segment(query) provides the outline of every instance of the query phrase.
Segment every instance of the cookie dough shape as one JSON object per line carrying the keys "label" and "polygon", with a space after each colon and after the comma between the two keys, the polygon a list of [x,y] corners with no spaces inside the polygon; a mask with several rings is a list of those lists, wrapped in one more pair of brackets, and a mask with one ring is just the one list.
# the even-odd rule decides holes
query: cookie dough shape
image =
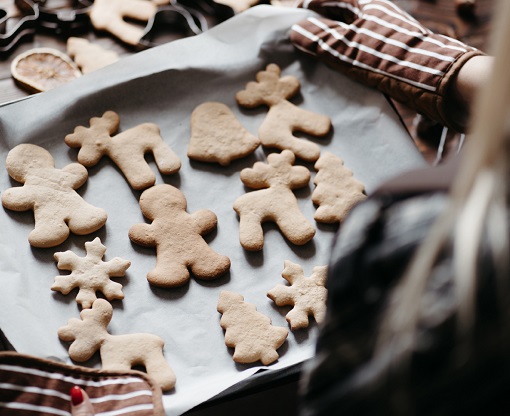
{"label": "cookie dough shape", "polygon": [[131,19],[140,22],[148,22],[156,13],[158,4],[168,3],[168,1],[162,2],[161,1],[155,2],[148,0],[95,0],[92,6],[89,14],[91,22],[95,29],[108,32],[127,44],[132,45],[137,45],[145,30],[140,25],[128,23],[125,19]]}
{"label": "cookie dough shape", "polygon": [[103,299],[96,299],[93,304],[91,309],[83,309],[80,314],[80,319],[73,318],[69,320],[67,325],[58,329],[58,336],[62,341],[71,342],[68,355],[77,362],[84,362],[88,360],[99,350],[103,369],[107,371],[118,372],[126,372],[137,366],[144,366],[147,372],[161,387],[165,391],[173,389],[176,381],[175,374],[163,356],[164,341],[159,336],[145,333],[117,335],[112,335],[106,331],[111,320],[113,309],[109,302]]}
{"label": "cookie dough shape", "polygon": [[65,295],[69,294],[74,288],[80,288],[76,297],[77,302],[83,309],[90,308],[96,299],[96,291],[100,291],[110,301],[116,299],[123,299],[122,284],[110,280],[110,277],[124,277],[126,270],[132,265],[130,261],[116,257],[106,263],[102,259],[106,251],[106,247],[101,242],[97,236],[93,241],[85,243],[86,257],[80,257],[71,251],[59,252],[55,253],[54,257],[57,262],[57,268],[60,270],[72,271],[69,275],[55,277],[54,283],[50,289],[60,292]]}
{"label": "cookie dough shape", "polygon": [[251,7],[256,5],[259,4],[260,0],[216,0],[216,2],[222,4],[226,5],[230,7],[237,13],[239,13],[246,10]]}
{"label": "cookie dough shape", "polygon": [[296,137],[293,132],[301,132],[318,137],[324,136],[331,130],[331,121],[329,117],[299,108],[287,100],[298,94],[300,87],[299,80],[293,76],[285,76],[280,78],[281,70],[276,64],[269,64],[264,71],[258,72],[256,76],[257,81],[248,83],[245,89],[236,94],[236,99],[239,105],[248,108],[254,108],[264,104],[270,108],[267,115],[259,129],[259,137],[263,146],[282,150],[289,149],[298,157],[306,161],[316,161],[320,155],[320,149],[318,145],[308,140]]}
{"label": "cookie dough shape", "polygon": [[88,204],[75,190],[82,186],[88,178],[87,169],[78,163],[72,163],[61,169],[56,169],[52,155],[42,147],[31,144],[20,144],[9,151],[6,160],[6,167],[10,177],[24,185],[8,189],[2,194],[2,203],[5,208],[15,211],[21,211],[34,210],[35,228],[29,233],[29,241],[32,246],[41,248],[57,246],[66,240],[71,232],[78,235],[85,235],[96,231],[106,223],[107,217],[106,211]]}
{"label": "cookie dough shape", "polygon": [[67,41],[67,53],[74,61],[78,66],[83,74],[89,73],[114,63],[120,59],[116,52],[106,49],[96,44],[89,42],[87,39],[75,37],[70,37]]}
{"label": "cookie dough shape", "polygon": [[222,103],[216,102],[207,102],[196,107],[191,116],[191,138],[187,153],[189,158],[204,162],[216,162],[223,166],[228,166],[232,160],[242,158],[254,152],[256,148],[260,145],[260,140],[245,129],[232,112],[229,107]]}
{"label": "cookie dough shape", "polygon": [[268,155],[267,159],[268,163],[256,162],[252,168],[243,169],[240,175],[241,181],[247,186],[257,190],[243,195],[236,200],[233,207],[240,218],[240,244],[247,250],[253,251],[262,250],[264,242],[262,223],[268,221],[272,221],[276,223],[286,238],[294,244],[303,245],[310,241],[315,235],[315,228],[301,212],[296,197],[291,190],[306,186],[310,179],[310,173],[308,169],[302,166],[293,166],[295,159],[294,154],[289,150],[284,150],[280,154],[274,153]]}
{"label": "cookie dough shape", "polygon": [[222,314],[220,321],[220,325],[225,331],[225,344],[229,347],[235,348],[233,356],[233,360],[238,363],[253,363],[260,360],[265,365],[269,365],[278,359],[279,355],[276,350],[284,343],[288,335],[288,330],[285,328],[272,326],[270,318],[257,311],[255,305],[245,302],[242,295],[228,291],[221,291],[217,307],[218,312]]}
{"label": "cookie dough shape", "polygon": [[78,161],[86,167],[91,167],[97,164],[103,156],[108,156],[120,169],[133,189],[142,190],[152,186],[157,179],[144,157],[146,153],[152,152],[159,171],[164,174],[172,174],[178,172],[181,166],[179,158],[163,140],[158,125],[151,123],[145,123],[129,129],[113,136],[118,130],[120,122],[118,114],[112,111],[106,111],[102,117],[93,117],[90,121],[90,127],[77,126],[72,134],[68,134],[65,138],[65,143],[72,148],[80,148],[78,155]]}
{"label": "cookie dough shape", "polygon": [[315,168],[318,172],[314,179],[315,188],[312,194],[312,200],[318,207],[314,215],[314,219],[319,222],[328,223],[338,223],[342,222],[354,206],[366,198],[364,184],[352,176],[352,171],[344,166],[343,160],[331,153],[325,152],[314,165]]}
{"label": "cookie dough shape", "polygon": [[162,184],[151,187],[143,192],[139,202],[143,215],[150,220],[152,224],[134,224],[129,231],[129,237],[134,243],[147,247],[156,247],[156,267],[147,274],[148,281],[155,286],[166,288],[180,286],[186,283],[190,278],[190,270],[195,277],[208,280],[216,278],[226,273],[230,268],[230,259],[226,256],[217,253],[211,249],[202,236],[214,230],[217,225],[217,217],[212,211],[203,209],[190,214],[186,212],[187,206],[186,198],[180,190],[168,184]]}
{"label": "cookie dough shape", "polygon": [[317,323],[321,323],[324,318],[326,310],[327,290],[325,286],[327,275],[327,266],[317,266],[313,268],[313,273],[309,278],[305,277],[303,269],[300,265],[287,260],[284,264],[284,269],[282,273],[282,277],[289,282],[291,286],[277,285],[267,293],[267,296],[279,306],[294,306],[287,314],[286,319],[291,326],[291,330],[294,330],[308,327],[309,323],[309,315],[312,315]]}

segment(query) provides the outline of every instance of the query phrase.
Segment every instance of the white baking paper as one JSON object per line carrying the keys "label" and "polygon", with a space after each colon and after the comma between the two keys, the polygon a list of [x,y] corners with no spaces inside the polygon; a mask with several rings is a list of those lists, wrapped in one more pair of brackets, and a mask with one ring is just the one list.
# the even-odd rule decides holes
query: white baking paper
{"label": "white baking paper", "polygon": [[[67,353],[69,345],[58,340],[57,329],[80,315],[74,292],[67,296],[50,290],[54,277],[60,274],[53,257],[55,252],[71,250],[84,257],[84,244],[98,236],[107,248],[104,261],[119,257],[132,261],[126,277],[112,279],[123,284],[125,300],[113,302],[114,312],[109,331],[112,335],[143,332],[156,334],[165,340],[164,355],[178,377],[175,391],[164,394],[164,405],[168,415],[180,414],[258,372],[260,365],[238,365],[232,359],[232,350],[225,347],[216,306],[220,291],[228,290],[240,293],[261,312],[271,317],[274,325],[286,327],[285,315],[290,308],[277,308],[265,293],[278,284],[287,284],[281,276],[285,259],[300,264],[309,277],[314,266],[327,264],[331,244],[336,228],[317,224],[317,233],[312,242],[300,247],[288,243],[274,225],[265,226],[265,248],[260,252],[246,252],[238,242],[239,220],[232,207],[235,200],[247,191],[239,178],[239,170],[265,158],[267,150],[259,148],[254,155],[233,163],[228,167],[190,161],[186,153],[190,135],[190,114],[196,106],[206,101],[218,101],[228,105],[242,124],[255,135],[267,109],[241,110],[233,97],[269,63],[279,64],[283,75],[294,75],[301,81],[301,94],[293,102],[300,107],[331,116],[334,128],[328,137],[314,140],[322,149],[340,156],[370,193],[382,181],[400,172],[426,164],[384,96],[351,80],[295,50],[287,39],[291,25],[312,13],[302,10],[259,5],[198,36],[177,41],[124,58],[116,64],[89,74],[65,86],[0,108],[0,192],[20,184],[10,179],[5,169],[5,157],[10,149],[20,143],[33,143],[50,150],[59,169],[76,160],[76,150],[67,147],[62,139],[78,125],[87,126],[90,118],[112,109],[120,115],[122,131],[145,122],[158,123],[163,138],[181,158],[182,168],[178,174],[163,177],[157,173],[157,183],[169,183],[179,188],[187,198],[189,213],[205,208],[212,210],[218,217],[218,230],[205,238],[214,250],[230,257],[232,264],[230,273],[213,281],[192,280],[178,289],[159,289],[148,284],[145,275],[155,266],[155,251],[136,246],[128,239],[128,230],[133,224],[144,222],[138,203],[140,192],[132,191],[118,169],[106,158],[90,170],[88,182],[79,191],[86,201],[108,211],[107,225],[94,234],[80,237],[72,235],[64,244],[52,249],[31,248],[26,237],[33,228],[33,214],[0,210],[0,327],[18,352],[71,363]],[[280,359],[267,368],[277,370],[304,361],[313,354],[316,326],[312,324],[310,329],[290,333],[287,342],[279,349]],[[295,192],[303,212],[312,222],[315,208],[310,198],[314,187],[311,180],[309,186]],[[84,365],[100,365],[97,358]]]}

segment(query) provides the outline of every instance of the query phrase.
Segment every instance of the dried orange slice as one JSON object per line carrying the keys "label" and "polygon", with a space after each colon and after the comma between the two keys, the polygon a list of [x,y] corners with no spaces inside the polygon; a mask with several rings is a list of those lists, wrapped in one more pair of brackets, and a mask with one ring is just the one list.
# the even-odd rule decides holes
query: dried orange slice
{"label": "dried orange slice", "polygon": [[13,61],[11,65],[11,73],[16,82],[22,87],[32,92],[41,92],[46,91],[64,84],[80,76],[81,73],[77,65],[73,62],[71,58],[58,50],[50,48],[35,48],[18,55]]}

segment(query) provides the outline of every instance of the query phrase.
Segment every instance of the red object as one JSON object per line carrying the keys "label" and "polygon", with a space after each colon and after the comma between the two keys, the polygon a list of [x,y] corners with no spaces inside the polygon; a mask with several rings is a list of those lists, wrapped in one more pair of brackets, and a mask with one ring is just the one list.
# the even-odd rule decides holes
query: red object
{"label": "red object", "polygon": [[82,403],[84,399],[83,394],[81,388],[77,386],[73,386],[70,391],[71,401],[74,406],[76,406]]}

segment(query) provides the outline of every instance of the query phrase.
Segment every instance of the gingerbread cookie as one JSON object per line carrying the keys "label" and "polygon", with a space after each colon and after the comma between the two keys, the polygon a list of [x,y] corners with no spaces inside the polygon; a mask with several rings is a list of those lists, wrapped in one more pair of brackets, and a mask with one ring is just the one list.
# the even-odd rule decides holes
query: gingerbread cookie
{"label": "gingerbread cookie", "polygon": [[272,326],[270,318],[257,311],[255,305],[245,302],[240,294],[228,291],[222,291],[220,295],[217,307],[218,312],[222,314],[220,321],[220,325],[225,331],[225,344],[229,347],[235,348],[233,356],[234,361],[241,363],[252,363],[260,360],[265,365],[270,364],[278,359],[279,355],[276,350],[284,343],[288,335],[288,330],[285,328]]}
{"label": "gingerbread cookie", "polygon": [[230,259],[217,253],[211,249],[202,236],[216,228],[218,217],[211,211],[203,209],[192,214],[186,213],[187,205],[186,199],[180,190],[168,184],[154,186],[144,191],[140,198],[140,205],[143,215],[150,220],[152,224],[136,224],[129,229],[129,237],[134,243],[147,247],[156,247],[156,267],[147,274],[147,278],[151,284],[161,287],[174,287],[183,285],[190,279],[190,271],[196,277],[202,279],[214,279],[226,273],[230,268]]}
{"label": "gingerbread cookie", "polygon": [[106,263],[102,259],[106,251],[106,247],[101,242],[97,236],[93,241],[85,243],[86,257],[80,257],[71,251],[59,252],[55,253],[54,257],[57,262],[57,266],[59,270],[71,271],[71,274],[64,276],[57,276],[51,289],[60,292],[65,295],[69,293],[75,288],[80,288],[76,297],[77,302],[83,308],[90,308],[96,299],[96,292],[99,291],[110,301],[116,299],[123,299],[122,285],[116,282],[110,280],[110,277],[124,277],[126,270],[132,265],[130,261],[116,257]]}
{"label": "gingerbread cookie", "polygon": [[309,315],[312,315],[317,323],[321,323],[325,315],[326,309],[327,290],[325,286],[327,275],[327,266],[317,266],[313,268],[313,272],[311,276],[306,279],[302,266],[285,260],[282,277],[289,282],[291,286],[277,285],[267,293],[267,296],[279,306],[294,306],[286,315],[286,319],[290,325],[292,330],[309,327]]}
{"label": "gingerbread cookie", "polygon": [[103,299],[98,299],[94,301],[91,309],[83,309],[80,314],[81,319],[71,318],[67,325],[59,328],[58,335],[61,340],[72,343],[69,349],[69,357],[78,362],[84,362],[88,360],[99,350],[103,369],[107,371],[123,372],[131,370],[134,366],[143,366],[148,374],[159,384],[164,391],[172,389],[175,385],[176,377],[163,355],[164,340],[155,335],[142,333],[138,334],[112,335],[106,331],[111,320],[113,309],[109,302]]}
{"label": "gingerbread cookie", "polygon": [[115,36],[122,41],[131,45],[137,45],[144,32],[143,28],[136,24],[129,23],[124,19],[130,19],[141,22],[147,22],[155,15],[157,8],[157,3],[149,0],[95,0],[92,6],[89,14],[91,22],[95,29],[108,32]]}
{"label": "gingerbread cookie", "polygon": [[237,13],[247,10],[247,9],[260,3],[260,0],[216,0],[217,3],[223,4],[230,7]]}
{"label": "gingerbread cookie", "polygon": [[91,43],[87,39],[75,37],[70,37],[67,41],[67,53],[74,61],[78,66],[83,74],[89,73],[114,63],[120,58],[117,53],[106,49],[97,44]]}
{"label": "gingerbread cookie", "polygon": [[319,222],[328,223],[335,223],[342,222],[353,207],[360,202],[367,198],[364,192],[364,186],[361,182],[354,178],[351,170],[343,166],[343,160],[329,152],[325,152],[314,165],[315,168],[318,172],[314,179],[315,188],[312,194],[312,200],[318,207],[314,215],[314,219]]}
{"label": "gingerbread cookie", "polygon": [[113,136],[118,130],[120,122],[119,116],[114,111],[106,111],[102,117],[93,117],[90,121],[90,127],[77,126],[72,134],[68,134],[65,138],[65,143],[72,148],[80,148],[78,155],[78,161],[86,167],[90,167],[96,165],[104,155],[108,156],[119,168],[125,176],[132,188],[136,190],[141,190],[151,186],[155,183],[156,177],[144,157],[146,153],[152,152],[159,171],[164,174],[172,174],[177,172],[181,166],[180,159],[163,140],[158,126],[152,123],[145,123],[129,129]]}
{"label": "gingerbread cookie", "polygon": [[195,160],[206,162],[216,162],[223,166],[229,165],[232,160],[242,158],[254,152],[260,143],[259,139],[246,130],[243,126],[237,119],[228,106],[218,102],[207,102],[200,105],[192,112],[191,119],[191,137],[188,149],[188,157]]}
{"label": "gingerbread cookie", "polygon": [[253,108],[263,105],[269,106],[269,111],[259,130],[259,137],[263,146],[282,150],[289,149],[298,157],[307,161],[316,161],[320,155],[320,149],[318,145],[308,140],[296,137],[293,132],[301,132],[320,137],[325,135],[331,130],[331,121],[329,117],[299,108],[287,100],[298,94],[300,84],[297,78],[293,76],[280,77],[281,69],[275,64],[269,64],[265,71],[260,71],[256,76],[257,82],[250,82],[246,85],[246,89],[237,93],[236,98],[239,105],[248,108]]}
{"label": "gingerbread cookie", "polygon": [[107,214],[103,209],[95,207],[89,204],[75,191],[85,183],[88,177],[87,170],[81,165],[77,163],[70,164],[61,169],[55,168],[54,159],[48,151],[41,147],[31,144],[20,144],[9,151],[6,160],[6,167],[9,175],[24,186],[7,189],[2,196],[2,203],[5,208],[16,211],[34,210],[35,228],[30,232],[29,239],[30,244],[35,247],[54,247],[65,241],[71,232],[80,235],[85,235],[96,231],[104,225],[107,219]]}
{"label": "gingerbread cookie", "polygon": [[268,164],[261,162],[256,162],[252,168],[243,169],[240,175],[242,182],[247,186],[258,190],[241,195],[234,203],[234,209],[240,217],[240,243],[246,250],[262,250],[264,243],[262,223],[268,221],[272,221],[276,223],[286,238],[296,245],[304,245],[315,236],[315,228],[301,212],[296,197],[291,190],[306,186],[309,182],[310,176],[309,170],[302,166],[293,166],[295,159],[294,154],[289,150],[283,150],[280,155],[275,153],[267,155]]}

